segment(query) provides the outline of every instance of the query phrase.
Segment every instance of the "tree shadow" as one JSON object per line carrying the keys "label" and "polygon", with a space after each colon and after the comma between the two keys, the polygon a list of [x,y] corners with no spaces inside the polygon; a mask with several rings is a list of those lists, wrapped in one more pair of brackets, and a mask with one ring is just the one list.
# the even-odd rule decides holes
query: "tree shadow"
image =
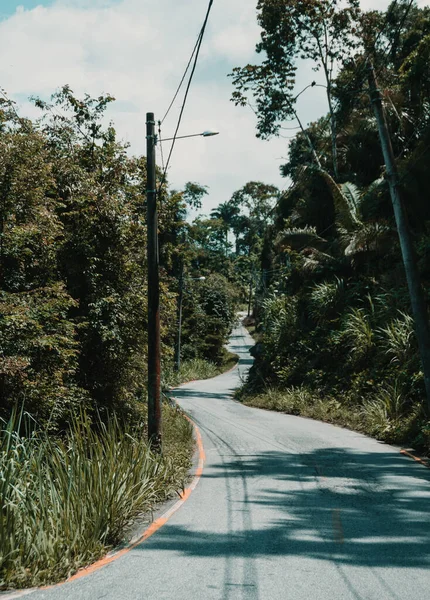
{"label": "tree shadow", "polygon": [[231,350],[239,352],[242,354],[249,354],[249,350],[254,346],[252,345],[242,345],[244,344],[238,345],[233,345],[229,344],[228,348]]}
{"label": "tree shadow", "polygon": [[174,394],[175,398],[190,399],[195,399],[199,398],[204,399],[229,400],[231,400],[233,388],[230,390],[225,390],[218,392],[205,392],[197,390],[192,390],[188,388],[184,387],[182,388],[178,388],[174,390]]}
{"label": "tree shadow", "polygon": [[[233,457],[213,465],[203,474],[202,479],[241,480],[242,486],[234,486],[235,495],[224,494],[223,486],[219,485],[220,495],[214,502],[230,504],[226,511],[239,510],[249,515],[250,523],[260,509],[271,515],[264,527],[244,527],[239,531],[214,532],[169,525],[162,535],[153,539],[152,547],[179,552],[189,556],[257,558],[275,556],[303,556],[308,558],[333,560],[338,564],[373,567],[430,567],[430,526],[428,515],[430,504],[430,475],[425,469],[392,452],[365,453],[342,448],[330,448],[297,455],[284,452],[265,452],[259,455],[239,455],[233,452]],[[225,449],[231,452],[232,448],[226,444]]]}

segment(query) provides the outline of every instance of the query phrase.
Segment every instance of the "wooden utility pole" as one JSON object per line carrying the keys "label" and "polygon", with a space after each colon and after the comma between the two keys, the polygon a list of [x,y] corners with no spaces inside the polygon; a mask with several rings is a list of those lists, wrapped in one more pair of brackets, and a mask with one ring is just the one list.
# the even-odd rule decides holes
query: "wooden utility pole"
{"label": "wooden utility pole", "polygon": [[421,284],[415,252],[402,197],[398,172],[393,151],[380,91],[378,88],[373,65],[369,65],[369,77],[370,97],[378,127],[379,135],[382,148],[391,197],[400,243],[403,261],[405,269],[419,349],[424,375],[424,379],[428,405],[430,411],[430,332],[426,302]]}
{"label": "wooden utility pole", "polygon": [[160,366],[161,362],[160,339],[160,309],[158,227],[156,179],[155,147],[156,143],[154,113],[146,113],[147,166],[147,253],[148,275],[148,436],[150,444],[155,451],[161,451],[161,389]]}

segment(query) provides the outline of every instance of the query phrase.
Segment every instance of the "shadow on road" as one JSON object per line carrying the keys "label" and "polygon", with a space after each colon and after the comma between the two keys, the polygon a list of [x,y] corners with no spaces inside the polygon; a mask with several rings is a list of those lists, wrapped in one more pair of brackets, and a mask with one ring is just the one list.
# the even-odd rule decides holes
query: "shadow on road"
{"label": "shadow on road", "polygon": [[[257,427],[241,428],[246,434],[246,454],[237,450],[196,414],[193,418],[219,452],[219,457],[209,463],[202,475],[202,481],[213,481],[212,512],[220,515],[219,526],[198,523],[183,527],[169,524],[158,535],[151,538],[150,547],[193,557],[208,557],[221,560],[224,568],[223,600],[230,600],[231,586],[239,586],[250,600],[259,599],[258,559],[276,557],[294,557],[326,561],[334,568],[354,599],[365,600],[348,575],[347,565],[370,569],[384,591],[380,599],[402,600],[388,576],[380,571],[380,567],[400,569],[425,568],[430,567],[430,523],[428,517],[430,505],[430,471],[413,463],[390,448],[369,452],[340,447],[322,448],[294,453],[275,439],[266,439]],[[176,391],[174,396],[192,399],[231,400],[231,391],[224,383],[218,391],[204,392],[184,387]],[[235,557],[242,559],[243,573],[240,583],[232,583],[232,561]],[[239,366],[253,364],[246,347],[232,345],[230,349],[241,349]],[[285,561],[286,568],[294,568],[296,561]],[[257,444],[252,444],[252,434]],[[271,447],[277,450],[262,450]]]}
{"label": "shadow on road", "polygon": [[229,400],[231,401],[233,389],[231,390],[224,390],[221,392],[203,392],[198,390],[194,391],[187,388],[179,388],[174,391],[174,396],[178,399],[182,398],[197,399],[199,398],[204,399],[225,400]]}
{"label": "shadow on road", "polygon": [[[430,567],[430,524],[427,516],[430,503],[429,473],[421,467],[413,465],[406,459],[388,452],[366,454],[338,448],[298,455],[280,452],[267,452],[257,456],[239,456],[211,467],[210,472],[203,474],[203,478],[240,479],[247,482],[243,489],[252,490],[226,499],[223,485],[219,487],[219,503],[231,503],[230,509],[245,511],[251,518],[254,507],[265,507],[274,513],[270,525],[263,528],[251,528],[226,534],[194,530],[172,526],[167,527],[161,535],[153,538],[152,547],[180,552],[193,556],[251,557],[290,556],[294,555],[317,559],[329,559],[339,564],[373,567]],[[298,489],[283,491],[282,486],[270,487],[271,480],[298,482]],[[267,487],[263,492],[260,484],[257,494],[252,494],[253,480],[267,478]],[[413,487],[405,485],[412,475],[415,479]],[[421,480],[422,487],[416,485]]]}

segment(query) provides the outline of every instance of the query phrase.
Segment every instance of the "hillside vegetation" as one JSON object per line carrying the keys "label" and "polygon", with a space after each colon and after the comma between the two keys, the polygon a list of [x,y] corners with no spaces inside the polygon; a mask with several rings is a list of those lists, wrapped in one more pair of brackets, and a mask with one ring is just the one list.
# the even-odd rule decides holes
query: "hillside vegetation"
{"label": "hillside vegetation", "polygon": [[[398,179],[426,306],[429,301],[430,277],[430,206],[428,201],[430,145],[430,72],[429,68],[430,10],[408,1],[393,2],[386,12],[360,12],[358,2],[339,3],[320,0],[309,2],[259,0],[257,14],[262,36],[257,48],[264,60],[261,64],[238,67],[232,74],[235,89],[233,100],[240,105],[255,102],[258,136],[265,138],[282,133],[284,127],[297,126],[298,132],[289,143],[288,160],[280,169],[292,184],[282,193],[254,181],[235,194],[223,209],[226,224],[237,235],[235,261],[247,265],[257,344],[254,350],[256,362],[239,398],[250,404],[336,422],[365,431],[383,440],[430,449],[430,426],[423,371],[409,294],[378,129],[369,89],[369,67],[374,65],[399,173]],[[301,122],[298,95],[295,83],[298,57],[310,59],[318,73],[315,80],[324,85],[330,111],[305,128]],[[311,95],[317,88],[314,80],[301,92]],[[267,204],[264,216],[255,209]]]}

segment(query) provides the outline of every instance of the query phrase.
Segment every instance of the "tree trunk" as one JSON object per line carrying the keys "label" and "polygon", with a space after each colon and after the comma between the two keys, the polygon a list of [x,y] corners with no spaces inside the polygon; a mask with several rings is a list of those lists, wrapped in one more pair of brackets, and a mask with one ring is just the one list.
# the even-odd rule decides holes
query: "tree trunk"
{"label": "tree trunk", "polygon": [[414,247],[407,220],[407,216],[402,199],[399,179],[380,92],[378,88],[373,67],[370,65],[369,78],[370,96],[378,128],[385,163],[390,191],[406,275],[418,343],[423,370],[428,406],[430,411],[430,332],[426,302],[421,284]]}
{"label": "tree trunk", "polygon": [[331,138],[332,149],[332,153],[333,171],[335,180],[338,181],[338,165],[337,142],[337,127],[336,116],[333,107],[332,102],[331,91],[331,87],[332,86],[328,85],[327,90],[327,96],[329,108],[330,116]]}

